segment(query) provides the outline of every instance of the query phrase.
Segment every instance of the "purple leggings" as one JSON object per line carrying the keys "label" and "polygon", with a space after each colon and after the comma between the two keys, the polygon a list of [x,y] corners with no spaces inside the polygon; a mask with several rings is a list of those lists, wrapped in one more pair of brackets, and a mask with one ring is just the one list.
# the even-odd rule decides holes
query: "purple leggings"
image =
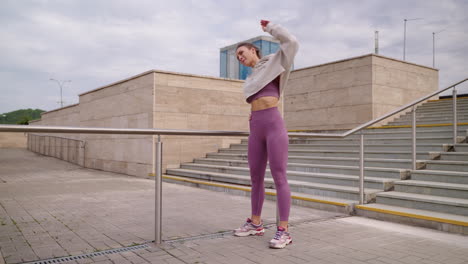
{"label": "purple leggings", "polygon": [[252,185],[251,198],[252,214],[260,217],[262,209],[265,194],[264,183],[264,179],[267,162],[268,159],[272,176],[276,187],[280,221],[288,221],[291,201],[291,195],[286,173],[288,156],[288,134],[283,120],[276,106],[262,110],[251,112],[250,129],[250,134],[248,140],[248,160]]}

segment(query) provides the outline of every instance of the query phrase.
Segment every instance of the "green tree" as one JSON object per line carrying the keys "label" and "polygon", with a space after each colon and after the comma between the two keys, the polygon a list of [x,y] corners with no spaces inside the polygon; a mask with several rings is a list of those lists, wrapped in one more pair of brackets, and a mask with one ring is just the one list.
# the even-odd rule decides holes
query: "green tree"
{"label": "green tree", "polygon": [[40,119],[41,115],[41,113],[45,112],[44,110],[36,109],[21,109],[19,110],[18,110],[6,113],[0,114],[0,124],[27,124],[32,120]]}
{"label": "green tree", "polygon": [[18,122],[17,123],[17,124],[24,125],[29,125],[29,121],[32,119],[28,116],[22,116]]}

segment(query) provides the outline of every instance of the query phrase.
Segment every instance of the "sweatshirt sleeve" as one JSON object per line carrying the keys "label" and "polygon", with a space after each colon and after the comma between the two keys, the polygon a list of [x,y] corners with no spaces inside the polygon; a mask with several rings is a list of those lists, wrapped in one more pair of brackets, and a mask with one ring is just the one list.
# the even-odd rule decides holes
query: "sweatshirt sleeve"
{"label": "sweatshirt sleeve", "polygon": [[267,32],[280,41],[280,49],[278,52],[282,53],[282,57],[281,64],[285,69],[289,69],[293,63],[295,55],[296,55],[299,47],[298,41],[297,41],[296,37],[289,33],[285,28],[280,25],[269,22],[265,29],[266,33]]}

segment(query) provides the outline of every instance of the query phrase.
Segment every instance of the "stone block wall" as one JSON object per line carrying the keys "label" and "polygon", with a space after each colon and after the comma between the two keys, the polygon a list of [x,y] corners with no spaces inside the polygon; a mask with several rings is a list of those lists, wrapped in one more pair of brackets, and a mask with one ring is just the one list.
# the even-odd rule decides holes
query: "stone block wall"
{"label": "stone block wall", "polygon": [[[81,127],[129,128],[152,128],[152,109],[153,83],[154,77],[152,72],[148,72],[84,93],[80,95],[80,110],[79,117]],[[137,176],[147,176],[152,170],[152,136],[125,135],[87,134],[81,136],[86,143],[85,166],[91,168]]]}
{"label": "stone block wall", "polygon": [[[435,69],[389,58],[373,54],[296,70],[291,73],[288,87],[285,92],[284,115],[288,130],[348,130],[381,116],[404,105],[422,97],[438,89],[438,71]],[[384,124],[399,116],[395,116],[379,123]]]}
{"label": "stone block wall", "polygon": [[[36,125],[118,128],[146,128],[204,130],[248,130],[249,105],[243,100],[242,89],[243,81],[160,71],[151,71],[81,94],[79,104],[43,113],[42,118],[31,124]],[[80,161],[85,167],[143,177],[153,173],[154,147],[157,136],[88,134],[32,134],[29,141],[29,150],[70,161],[73,155],[80,155]],[[195,158],[204,156],[209,152],[215,152],[222,147],[228,147],[232,143],[241,141],[238,137],[163,136],[163,168],[179,166],[180,163],[191,161]],[[82,140],[82,145],[75,147],[83,149],[83,153],[69,154],[74,145],[73,140]]]}
{"label": "stone block wall", "polygon": [[[250,107],[243,98],[242,89],[243,81],[225,79],[210,77],[167,72],[157,71],[155,76],[154,117],[153,127],[164,129],[203,130],[223,130],[248,131],[248,118],[250,111]],[[232,143],[239,143],[241,139],[237,137],[189,136],[162,136],[164,157],[163,162],[163,169],[177,167],[180,163],[193,161],[194,158],[203,157],[210,152],[215,152],[220,148],[228,147]]]}

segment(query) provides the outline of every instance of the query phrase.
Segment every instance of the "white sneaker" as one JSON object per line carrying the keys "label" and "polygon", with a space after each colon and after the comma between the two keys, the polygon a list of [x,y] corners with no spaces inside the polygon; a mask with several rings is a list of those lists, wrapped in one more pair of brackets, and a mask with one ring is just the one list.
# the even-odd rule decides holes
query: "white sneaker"
{"label": "white sneaker", "polygon": [[254,225],[251,219],[249,218],[247,218],[246,222],[239,228],[235,229],[234,231],[234,235],[236,236],[243,237],[247,236],[252,235],[262,236],[263,235],[265,231],[263,225],[262,221],[260,224],[261,225]]}
{"label": "white sneaker", "polygon": [[292,243],[292,239],[289,233],[285,231],[286,230],[282,227],[278,227],[277,231],[274,238],[269,242],[270,246],[270,248],[274,248],[279,249],[286,247],[286,245],[290,244]]}

